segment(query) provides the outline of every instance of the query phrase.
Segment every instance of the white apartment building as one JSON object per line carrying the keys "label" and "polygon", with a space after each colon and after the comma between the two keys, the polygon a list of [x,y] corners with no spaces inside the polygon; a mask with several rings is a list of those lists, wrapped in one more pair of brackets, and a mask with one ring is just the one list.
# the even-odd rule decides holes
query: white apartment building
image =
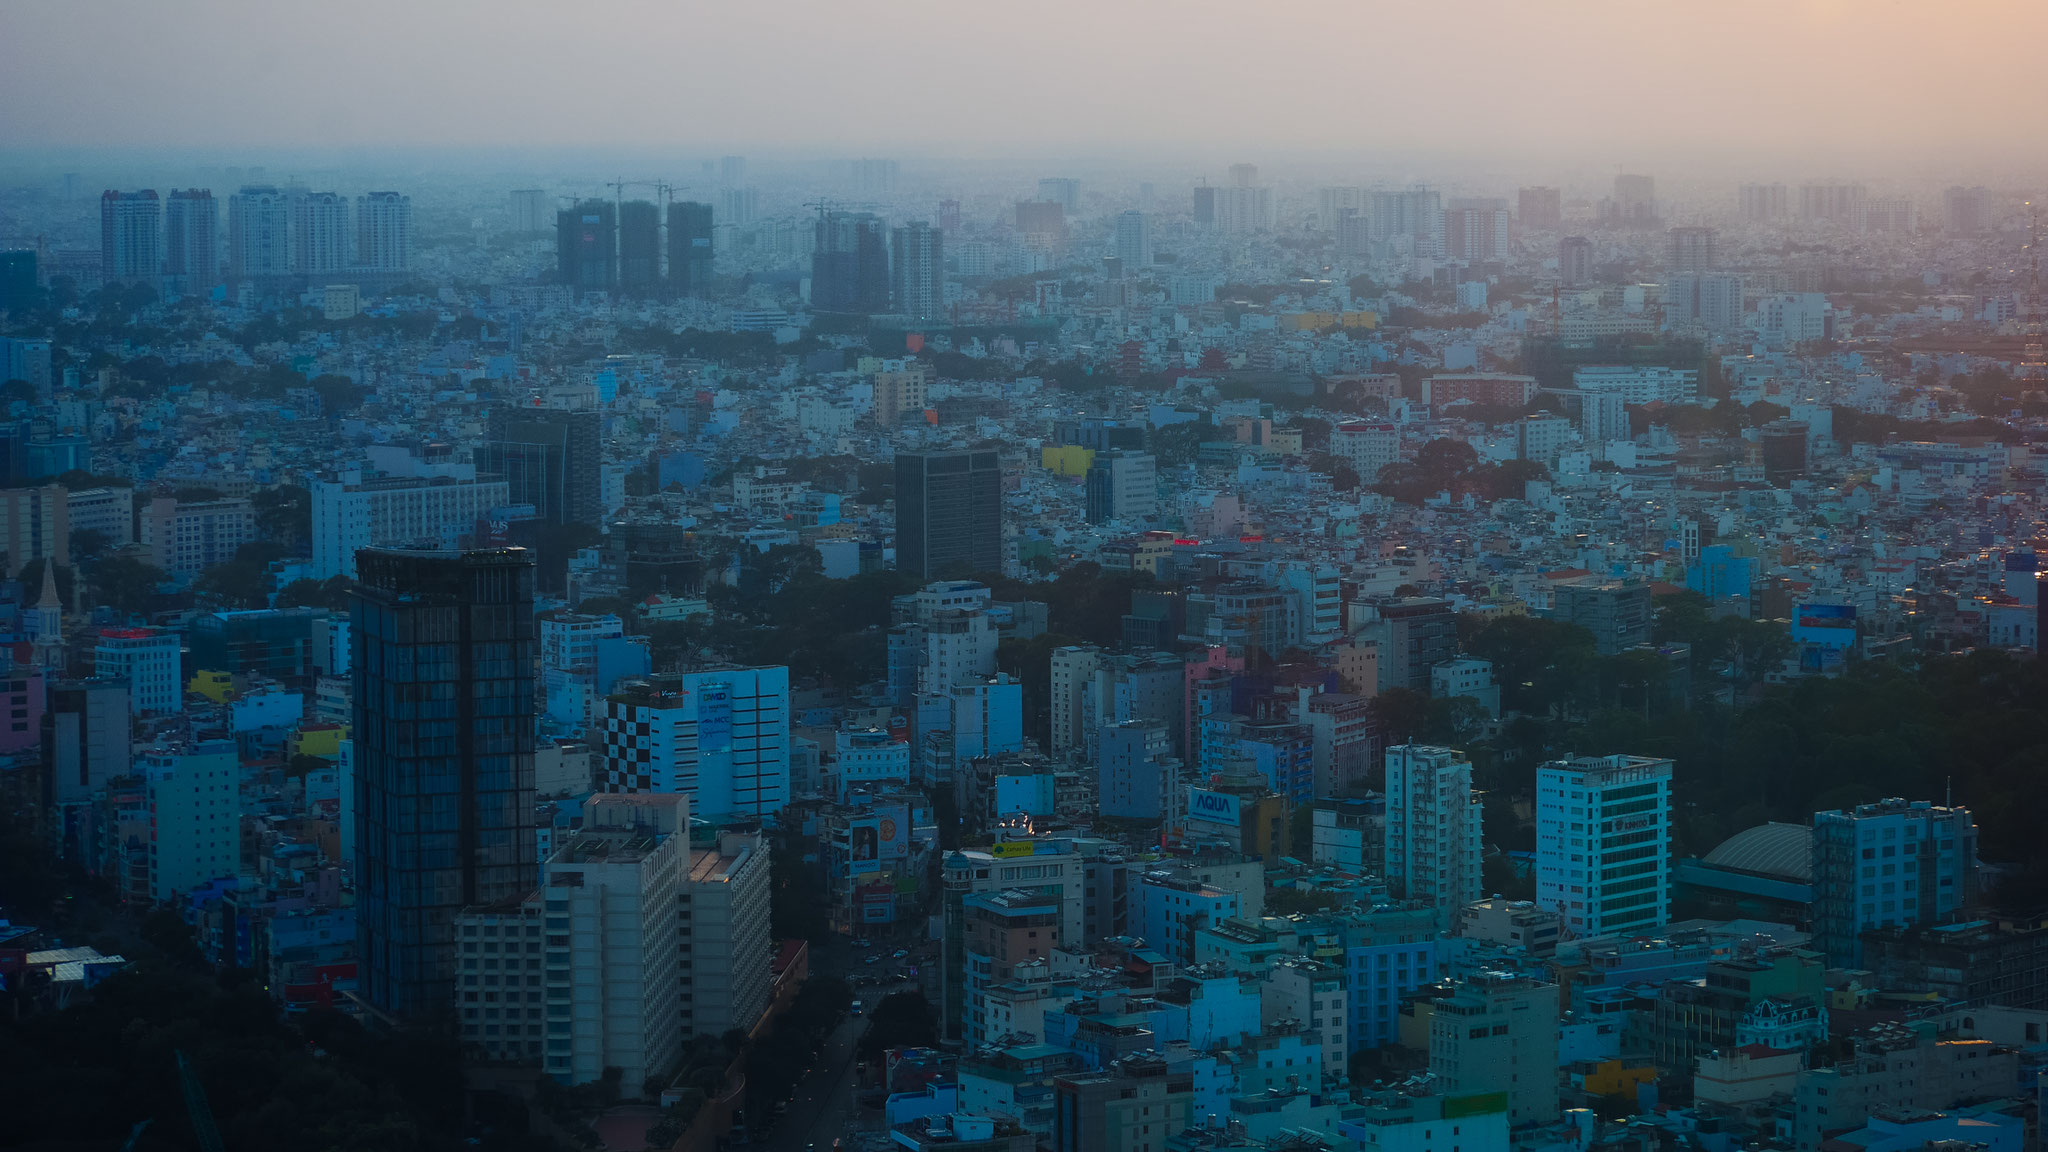
{"label": "white apartment building", "polygon": [[1348,422],[1332,428],[1330,438],[1331,454],[1348,465],[1357,475],[1361,484],[1373,484],[1377,479],[1381,469],[1400,460],[1401,437],[1398,426],[1389,423]]}
{"label": "white apartment building", "polygon": [[897,740],[891,732],[880,728],[840,729],[834,735],[835,771],[841,796],[856,788],[881,783],[909,784],[911,747],[908,741]]}
{"label": "white apartment building", "polygon": [[335,480],[313,480],[313,574],[322,580],[337,575],[355,576],[355,553],[362,548],[429,545],[444,548],[475,529],[476,522],[510,503],[509,485],[504,479],[467,479],[451,476],[366,478],[354,470]]}
{"label": "white apartment building", "polygon": [[1590,366],[1574,369],[1574,387],[1581,391],[1619,394],[1630,405],[1644,405],[1653,403],[1688,404],[1696,400],[1698,392],[1698,372],[1694,369],[1677,369],[1660,366],[1631,365],[1627,366]]}
{"label": "white apartment building", "polygon": [[681,1022],[683,1035],[721,1035],[734,1028],[750,1032],[766,1012],[771,994],[773,947],[769,933],[770,855],[766,838],[757,832],[721,833],[715,847],[693,850],[682,894],[680,926],[685,939],[682,967]]}
{"label": "white apartment building", "polygon": [[1261,1026],[1269,1029],[1290,1021],[1298,1030],[1315,1035],[1320,1041],[1322,1066],[1327,1076],[1341,1079],[1349,1061],[1349,1000],[1345,972],[1341,967],[1302,957],[1277,958],[1259,986]]}
{"label": "white apartment building", "polygon": [[101,628],[95,648],[94,676],[127,679],[134,708],[139,712],[170,713],[182,711],[183,693],[180,634],[165,628]]}
{"label": "white apartment building", "polygon": [[[681,1052],[682,933],[680,911],[689,852],[687,800],[673,795],[602,795],[585,804],[583,829],[571,834],[546,862],[542,894],[548,1024],[544,1070],[566,1086],[597,1081],[608,1067],[620,1068],[627,1091],[635,1091],[647,1078],[670,1070]],[[467,977],[469,956],[465,946],[463,976]]]}
{"label": "white apartment building", "polygon": [[212,880],[237,876],[240,869],[239,757],[234,742],[208,739],[188,746],[152,748],[138,757],[138,768],[145,779],[150,818],[149,846],[150,892],[160,902],[194,890]]}
{"label": "white apartment building", "polygon": [[412,208],[409,196],[394,192],[373,192],[356,198],[356,263],[367,270],[395,273],[407,271],[412,263],[411,227],[412,223]]}
{"label": "white apartment building", "polygon": [[1537,905],[1562,915],[1567,927],[1578,936],[1652,929],[1667,923],[1670,894],[1670,820],[1672,760],[1648,757],[1615,755],[1554,761],[1537,769]]}
{"label": "white apartment building", "polygon": [[1435,1001],[1430,1024],[1430,1071],[1440,1079],[1445,1092],[1505,1092],[1508,1098],[1509,1126],[1555,1122],[1560,1109],[1557,1071],[1559,986],[1501,972],[1487,972],[1460,983],[1452,994]]}
{"label": "white apartment building", "polygon": [[1483,855],[1480,796],[1471,789],[1471,764],[1457,750],[1413,744],[1389,748],[1386,758],[1385,879],[1395,896],[1434,907],[1440,927],[1447,928],[1460,908],[1481,896],[1480,868]]}
{"label": "white apartment building", "polygon": [[1071,646],[1055,649],[1050,656],[1050,753],[1060,758],[1072,749],[1086,744],[1089,738],[1087,698],[1096,671],[1103,666],[1105,656],[1101,649],[1091,646]]}
{"label": "white apartment building", "polygon": [[232,560],[239,547],[257,538],[253,507],[248,499],[223,499],[192,503],[181,502],[172,497],[156,497],[142,509],[139,519],[139,542],[152,553],[152,563],[178,579],[191,579],[207,568]]}
{"label": "white apartment building", "polygon": [[788,670],[784,666],[719,668],[628,682],[604,702],[601,726],[605,787],[608,792],[682,793],[691,797],[692,810],[706,816],[762,816],[781,810],[790,796],[790,735]]}
{"label": "white apartment building", "polygon": [[92,531],[100,534],[108,548],[116,548],[135,542],[134,509],[134,489],[122,487],[100,487],[70,491],[67,499],[69,527],[72,532]]}

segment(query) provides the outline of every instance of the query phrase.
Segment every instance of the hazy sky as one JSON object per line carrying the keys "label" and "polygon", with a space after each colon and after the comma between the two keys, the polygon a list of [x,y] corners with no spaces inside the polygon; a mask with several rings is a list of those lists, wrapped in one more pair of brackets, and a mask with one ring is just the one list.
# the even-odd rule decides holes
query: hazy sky
{"label": "hazy sky", "polygon": [[2032,171],[2048,149],[2048,94],[2038,57],[2048,26],[2043,0],[1046,0],[0,0],[0,147],[648,146],[971,152],[1213,148],[1552,152],[1602,164],[1757,157],[1956,159]]}

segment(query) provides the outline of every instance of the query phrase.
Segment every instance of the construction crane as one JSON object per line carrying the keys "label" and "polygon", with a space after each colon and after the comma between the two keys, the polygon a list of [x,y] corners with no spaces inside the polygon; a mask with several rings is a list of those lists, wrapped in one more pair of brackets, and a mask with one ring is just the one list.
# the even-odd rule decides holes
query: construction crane
{"label": "construction crane", "polygon": [[183,1051],[178,1049],[176,1056],[182,1090],[192,1129],[202,1152],[224,1152],[224,1147],[202,1085]]}

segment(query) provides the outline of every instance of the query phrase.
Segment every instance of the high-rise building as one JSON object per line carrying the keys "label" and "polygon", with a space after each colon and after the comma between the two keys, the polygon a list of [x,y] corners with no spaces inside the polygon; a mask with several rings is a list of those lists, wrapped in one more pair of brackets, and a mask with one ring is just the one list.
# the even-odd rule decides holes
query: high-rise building
{"label": "high-rise building", "polygon": [[173,291],[197,296],[208,292],[220,280],[219,227],[218,208],[209,189],[173,189],[166,202],[164,271]]}
{"label": "high-rise building", "polygon": [[747,168],[747,157],[740,155],[727,155],[721,157],[719,163],[719,179],[722,186],[735,187],[745,183]]}
{"label": "high-rise building", "polygon": [[233,741],[217,739],[150,749],[141,755],[138,765],[144,778],[149,818],[149,892],[157,901],[170,901],[213,880],[238,875],[241,863],[239,757]]}
{"label": "high-rise building", "polygon": [[1156,821],[1166,817],[1174,800],[1181,764],[1172,754],[1173,742],[1170,725],[1156,720],[1135,719],[1102,726],[1096,737],[1099,784],[1099,811],[1102,816]]}
{"label": "high-rise building", "polygon": [[754,668],[728,667],[661,675],[624,683],[600,705],[604,789],[611,792],[675,792],[690,796],[692,811],[707,817],[763,817],[781,810],[790,800],[790,720],[788,668],[775,666]]}
{"label": "high-rise building", "polygon": [[351,267],[348,204],[343,196],[331,192],[305,192],[291,198],[291,230],[292,268],[295,273],[311,277],[322,277],[344,272]]}
{"label": "high-rise building", "polygon": [[944,314],[944,284],[943,233],[924,221],[913,221],[893,229],[891,237],[891,270],[893,307],[896,313],[916,319],[935,319]]}
{"label": "high-rise building", "polygon": [[0,311],[13,311],[29,307],[39,293],[38,264],[38,251],[34,248],[0,250]]}
{"label": "high-rise building", "polygon": [[557,281],[575,288],[576,292],[609,291],[617,284],[617,214],[611,201],[593,198],[556,213],[557,248]]}
{"label": "high-rise building", "polygon": [[270,287],[292,272],[291,249],[292,219],[290,197],[282,190],[266,184],[241,187],[228,201],[228,276],[235,282],[252,284],[260,289]]}
{"label": "high-rise building", "polygon": [[1444,254],[1444,220],[1440,192],[1420,185],[1397,191],[1373,190],[1367,195],[1372,237],[1375,241],[1406,243],[1409,255],[1440,259]]}
{"label": "high-rise building", "polygon": [[1648,175],[1632,174],[1618,174],[1613,181],[1612,218],[1622,227],[1654,227],[1659,217],[1659,206],[1656,198],[1654,178]]}
{"label": "high-rise building", "polygon": [[412,259],[411,234],[412,208],[409,196],[394,192],[370,192],[356,198],[356,237],[355,260],[361,268],[380,273],[403,273],[410,270]]}
{"label": "high-rise building", "polygon": [[1560,240],[1558,254],[1560,279],[1568,286],[1577,286],[1591,283],[1593,279],[1593,246],[1590,240],[1583,236],[1568,236]]}
{"label": "high-rise building", "polygon": [[1504,972],[1486,972],[1456,984],[1448,995],[1435,999],[1430,1019],[1429,1064],[1447,1096],[1463,1093],[1504,1093],[1507,1097],[1509,1126],[1554,1123],[1559,1111],[1558,1042],[1559,986]]}
{"label": "high-rise building", "polygon": [[1319,227],[1326,231],[1335,232],[1343,220],[1353,217],[1362,216],[1366,213],[1366,202],[1364,189],[1356,186],[1331,186],[1318,189],[1317,212],[1317,222]]}
{"label": "high-rise building", "polygon": [[103,282],[109,284],[145,283],[154,284],[163,264],[163,220],[159,198],[154,189],[133,192],[104,191],[101,201],[101,268]]}
{"label": "high-rise building", "polygon": [[1743,323],[1745,299],[1741,277],[1732,273],[1669,273],[1664,277],[1663,323],[1666,328],[1682,328],[1696,325],[1710,332],[1726,331]]}
{"label": "high-rise building", "polygon": [[1085,515],[1090,524],[1142,519],[1154,515],[1158,508],[1158,471],[1155,457],[1147,453],[1116,450],[1096,453],[1085,477]]}
{"label": "high-rise building", "polygon": [[1694,273],[1710,271],[1718,265],[1716,230],[1710,227],[1689,226],[1667,229],[1664,266],[1667,273]]}
{"label": "high-rise building", "polygon": [[623,202],[618,207],[618,280],[622,292],[638,295],[650,295],[658,289],[661,273],[660,215],[656,205],[643,199]]}
{"label": "high-rise building", "polygon": [[1274,225],[1272,191],[1267,186],[1235,185],[1215,190],[1215,227],[1226,233],[1247,233],[1270,230]]}
{"label": "high-rise building", "polygon": [[1057,201],[1037,200],[1033,201],[1018,201],[1015,206],[1015,228],[1030,242],[1042,247],[1056,248],[1064,244],[1066,236],[1065,210]]}
{"label": "high-rise building", "polygon": [[1955,186],[1944,190],[1944,227],[1952,234],[1968,235],[1983,232],[1991,225],[1993,217],[1993,200],[1989,189],[1982,186],[1969,187]]}
{"label": "high-rise building", "polygon": [[509,195],[509,207],[511,218],[511,232],[522,235],[538,235],[545,232],[554,217],[554,198],[544,189],[522,189],[512,191]]}
{"label": "high-rise building", "polygon": [[1139,269],[1150,267],[1154,261],[1150,222],[1146,213],[1135,210],[1125,210],[1117,216],[1114,238],[1114,253],[1127,275]]}
{"label": "high-rise building", "polygon": [[721,225],[744,227],[756,223],[760,217],[760,190],[753,187],[720,189],[718,220]]}
{"label": "high-rise building", "polygon": [[936,225],[940,231],[951,234],[956,234],[960,231],[962,224],[961,205],[959,200],[947,197],[939,202],[936,215]]}
{"label": "high-rise building", "polygon": [[1125,1056],[1099,1071],[1059,1076],[1053,1083],[1055,1111],[1052,1152],[1158,1152],[1166,1147],[1166,1135],[1184,1132],[1195,1124],[1193,1082],[1190,1073],[1170,1070],[1166,1060],[1155,1052],[1147,1051]]}
{"label": "high-rise building", "polygon": [[713,845],[693,850],[683,893],[682,930],[689,944],[683,962],[682,1024],[684,1036],[723,1035],[734,1027],[750,1033],[766,1012],[770,999],[773,949],[769,928],[770,856],[768,841],[758,832],[728,831],[720,833]]}
{"label": "high-rise building", "polygon": [[1556,230],[1562,227],[1561,195],[1559,188],[1543,186],[1522,187],[1518,193],[1517,216],[1522,227],[1526,229]]}
{"label": "high-rise building", "polygon": [[1440,925],[1448,930],[1460,909],[1481,897],[1482,825],[1480,795],[1472,790],[1471,763],[1453,749],[1410,744],[1388,748],[1385,763],[1384,877],[1393,896],[1410,902],[1426,904],[1437,910]]}
{"label": "high-rise building", "polygon": [[713,210],[711,204],[691,201],[680,201],[669,204],[667,218],[668,267],[667,272],[671,291],[678,295],[705,297],[711,293],[714,274]]}
{"label": "high-rise building", "polygon": [[[673,1069],[684,1041],[681,1008],[687,936],[680,915],[691,857],[688,801],[680,796],[598,795],[584,804],[582,825],[546,860],[542,892],[543,928],[558,927],[564,931],[544,931],[547,999],[564,1039],[547,1047],[542,1070],[568,1086],[601,1080],[609,1067],[622,1070],[621,1083],[636,1087]],[[464,937],[463,1009],[467,1025],[469,938]]]}
{"label": "high-rise building", "polygon": [[1198,227],[1207,228],[1214,226],[1216,217],[1215,202],[1217,188],[1205,184],[1199,184],[1194,188],[1192,196],[1192,220]]}
{"label": "high-rise building", "polygon": [[1970,809],[1890,799],[1849,809],[1814,813],[1812,858],[1814,947],[1825,953],[1831,966],[1863,967],[1862,933],[1871,929],[1911,927],[1939,923],[1975,903],[1977,883],[1976,830]]}
{"label": "high-rise building", "polygon": [[133,767],[132,706],[128,682],[106,676],[87,679],[48,681],[48,701],[40,726],[45,807],[50,811],[66,859],[80,859],[88,841],[84,817],[96,795],[113,780],[130,775]]}
{"label": "high-rise building", "polygon": [[831,211],[820,215],[816,225],[812,267],[811,305],[819,311],[874,314],[888,311],[890,279],[884,223],[876,214]]}
{"label": "high-rise building", "polygon": [[16,572],[38,559],[49,559],[61,567],[69,567],[69,497],[62,487],[53,484],[47,486],[0,489],[0,557],[4,557],[5,571]]}
{"label": "high-rise building", "polygon": [[373,1008],[402,1020],[436,1020],[454,1003],[459,970],[455,918],[462,909],[517,899],[531,890],[535,873],[534,778],[536,651],[532,560],[520,549],[435,553],[367,549],[357,558],[351,641],[358,950],[361,994]]}
{"label": "high-rise building", "polygon": [[1255,186],[1258,181],[1258,167],[1253,164],[1240,162],[1231,165],[1229,169],[1230,182],[1231,186],[1242,188]]}
{"label": "high-rise building", "polygon": [[1080,181],[1072,178],[1041,178],[1037,184],[1037,200],[1060,203],[1065,214],[1071,217],[1078,214],[1079,207]]}
{"label": "high-rise building", "polygon": [[1444,256],[1449,259],[1468,261],[1491,261],[1505,259],[1508,253],[1509,214],[1506,201],[1498,198],[1454,198],[1443,213]]}
{"label": "high-rise building", "polygon": [[1859,184],[1837,183],[1808,183],[1799,188],[1799,217],[1806,221],[1845,224],[1853,223],[1867,193],[1865,187]]}
{"label": "high-rise building", "polygon": [[154,628],[109,627],[100,629],[94,652],[95,675],[117,677],[128,681],[134,709],[148,713],[171,713],[183,711],[183,680],[181,675],[182,639],[177,631]]}
{"label": "high-rise building", "polygon": [[896,563],[898,570],[924,581],[958,575],[1001,572],[1004,566],[1000,460],[994,450],[954,450],[948,451],[898,452],[895,457]]}
{"label": "high-rise building", "polygon": [[1766,223],[1784,219],[1788,211],[1787,189],[1782,183],[1751,183],[1741,185],[1738,191],[1738,214],[1743,221],[1749,223]]}
{"label": "high-rise building", "polygon": [[601,430],[599,414],[593,410],[510,408],[493,412],[486,440],[476,448],[476,466],[479,472],[504,478],[510,503],[532,505],[540,518],[552,524],[579,523],[596,527],[604,512],[601,485]]}
{"label": "high-rise building", "polygon": [[369,547],[409,545],[424,540],[457,541],[474,530],[477,523],[510,503],[508,483],[500,477],[422,476],[365,476],[357,469],[335,478],[311,481],[313,500],[314,568],[320,578],[355,574],[356,552]]}
{"label": "high-rise building", "polygon": [[877,197],[891,195],[895,192],[900,172],[900,165],[897,160],[882,158],[862,158],[852,162],[851,171],[852,185],[857,195],[865,197]]}
{"label": "high-rise building", "polygon": [[1537,825],[1536,904],[1558,914],[1575,935],[1586,936],[1618,932],[1635,933],[1659,927],[1668,921],[1670,890],[1670,828],[1672,760],[1648,757],[1613,755],[1551,761],[1537,771]]}
{"label": "high-rise building", "polygon": [[1610,579],[1596,574],[1557,581],[1552,590],[1551,619],[1579,626],[1591,633],[1601,655],[1613,655],[1650,642],[1654,620],[1654,607],[1648,583],[1637,580]]}

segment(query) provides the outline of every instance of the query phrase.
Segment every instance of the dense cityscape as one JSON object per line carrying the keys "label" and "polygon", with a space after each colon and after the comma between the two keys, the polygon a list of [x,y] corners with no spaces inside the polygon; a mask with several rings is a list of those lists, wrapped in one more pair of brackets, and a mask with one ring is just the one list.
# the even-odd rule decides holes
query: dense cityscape
{"label": "dense cityscape", "polygon": [[2037,182],[1965,168],[1503,171],[1325,158],[954,160],[910,148],[801,155],[764,147],[572,166],[150,154],[0,159],[0,631],[10,723],[0,734],[0,1087],[8,1146],[29,1149],[646,1149],[721,1152],[2032,1152],[2048,1087],[2048,678],[2037,655],[2048,514],[2048,377]]}

